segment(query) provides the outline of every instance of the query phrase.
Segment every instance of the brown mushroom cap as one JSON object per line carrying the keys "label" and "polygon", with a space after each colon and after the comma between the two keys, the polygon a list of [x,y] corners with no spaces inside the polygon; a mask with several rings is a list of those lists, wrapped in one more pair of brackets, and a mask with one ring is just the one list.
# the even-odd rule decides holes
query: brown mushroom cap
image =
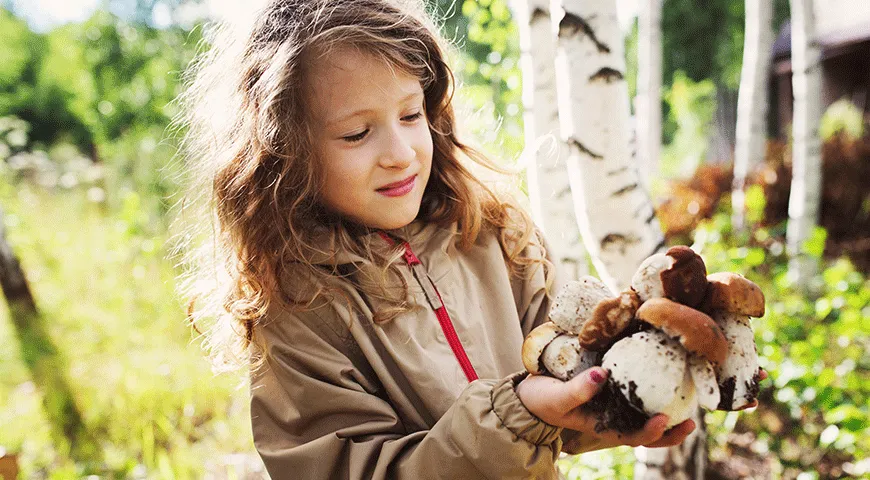
{"label": "brown mushroom cap", "polygon": [[641,305],[636,314],[638,318],[649,323],[671,337],[678,339],[683,346],[690,352],[695,353],[716,364],[724,362],[728,352],[728,343],[721,329],[712,318],[704,313],[695,309],[664,298],[649,299]]}
{"label": "brown mushroom cap", "polygon": [[707,313],[716,310],[723,310],[752,317],[760,317],[764,315],[765,309],[765,301],[763,293],[759,287],[753,282],[738,274],[729,272],[717,272],[707,276],[708,284],[707,294],[702,304],[699,308]]}
{"label": "brown mushroom cap", "polygon": [[581,347],[591,350],[603,350],[618,335],[628,326],[641,303],[637,293],[632,290],[627,290],[616,297],[601,301],[593,311],[592,317],[585,322],[578,336]]}
{"label": "brown mushroom cap", "polygon": [[693,308],[701,304],[705,296],[707,288],[707,275],[705,263],[701,257],[690,248],[686,246],[673,246],[665,254],[674,259],[674,264],[668,269],[662,271],[660,275],[666,297]]}
{"label": "brown mushroom cap", "polygon": [[557,337],[564,332],[551,322],[546,322],[533,329],[526,337],[522,345],[522,360],[526,370],[533,374],[541,374],[545,371],[541,361],[541,356],[545,348]]}

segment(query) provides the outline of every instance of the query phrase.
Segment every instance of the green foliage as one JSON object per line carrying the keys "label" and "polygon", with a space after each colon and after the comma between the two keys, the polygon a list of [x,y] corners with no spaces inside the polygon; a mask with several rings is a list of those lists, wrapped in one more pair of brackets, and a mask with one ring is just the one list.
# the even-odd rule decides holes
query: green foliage
{"label": "green foliage", "polygon": [[856,107],[852,102],[844,98],[835,102],[829,106],[823,115],[820,124],[819,134],[824,141],[828,140],[835,135],[840,134],[845,135],[847,139],[852,140],[860,139],[864,135],[865,129],[865,123],[863,112]]}
{"label": "green foliage", "polygon": [[478,142],[485,152],[493,156],[494,160],[509,163],[516,159],[523,147],[522,98],[522,81],[519,63],[519,34],[511,15],[507,0],[429,0],[437,18],[442,18],[442,33],[460,49],[459,56],[454,59],[455,73],[461,84],[456,98],[460,112],[464,112],[466,128]]}
{"label": "green foliage", "polygon": [[[755,440],[751,450],[758,455],[765,455],[785,477],[793,478],[801,472],[821,473],[821,478],[835,478],[843,474],[859,474],[854,461],[870,457],[870,335],[870,280],[844,258],[821,261],[825,238],[824,229],[817,229],[804,248],[822,263],[820,273],[810,280],[814,293],[802,294],[789,277],[782,236],[784,227],[768,228],[756,227],[744,235],[731,231],[729,212],[725,209],[701,225],[695,235],[709,271],[731,271],[743,274],[758,284],[765,293],[767,304],[766,316],[753,321],[761,364],[770,374],[771,380],[762,383],[761,405],[756,413],[714,413],[708,415],[714,456],[727,451],[729,440],[740,434],[750,434]],[[751,218],[758,218],[765,205],[757,187],[746,196]]]}
{"label": "green foliage", "polygon": [[665,92],[664,97],[669,107],[669,118],[676,127],[672,141],[663,148],[660,174],[665,178],[672,178],[695,170],[703,161],[709,143],[708,136],[709,127],[716,108],[715,87],[709,79],[699,82],[693,81],[679,70],[674,76],[671,88]]}

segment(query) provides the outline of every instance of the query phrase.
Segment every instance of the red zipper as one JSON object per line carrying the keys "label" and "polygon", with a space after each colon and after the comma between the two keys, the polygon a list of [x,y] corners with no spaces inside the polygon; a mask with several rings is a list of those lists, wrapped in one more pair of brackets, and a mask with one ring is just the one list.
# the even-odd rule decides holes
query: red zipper
{"label": "red zipper", "polygon": [[[462,369],[468,381],[471,382],[479,378],[474,369],[462,345],[442,298],[435,285],[424,271],[420,272],[418,268],[422,267],[422,263],[416,256],[408,243],[404,241],[403,246],[405,251],[403,256],[407,264],[411,267],[415,277],[423,289],[435,313],[446,339]],[[437,302],[430,296],[423,282],[430,284],[437,298]],[[390,245],[397,243],[384,232],[377,232]]]}

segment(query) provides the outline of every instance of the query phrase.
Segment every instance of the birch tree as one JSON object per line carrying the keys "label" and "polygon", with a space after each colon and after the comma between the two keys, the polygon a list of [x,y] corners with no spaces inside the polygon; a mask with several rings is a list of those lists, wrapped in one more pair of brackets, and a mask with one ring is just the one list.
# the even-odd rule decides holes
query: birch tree
{"label": "birch tree", "polygon": [[746,178],[750,169],[764,159],[766,143],[766,119],[768,110],[767,85],[774,34],[772,27],[773,13],[773,3],[768,0],[745,0],[745,29],[742,70],[739,88],[732,202],[733,217],[732,222],[735,228],[743,228],[745,212],[745,189]]}
{"label": "birch tree", "polygon": [[612,290],[617,291],[627,286],[633,273],[643,259],[664,247],[664,239],[649,196],[640,183],[629,140],[629,101],[627,85],[624,76],[625,63],[622,36],[617,22],[615,0],[553,0],[551,7],[553,24],[557,32],[556,69],[561,139],[566,142],[568,174],[577,220],[584,243],[601,278]]}
{"label": "birch tree", "polygon": [[567,147],[560,137],[554,62],[555,48],[555,39],[550,20],[550,0],[517,0],[512,3],[520,35],[521,65],[523,78],[524,136],[526,140],[527,170],[527,182],[533,217],[546,236],[556,260],[560,263],[567,281],[588,273],[586,256],[576,221],[567,174]]}
{"label": "birch tree", "polygon": [[[664,239],[649,196],[640,182],[630,142],[628,89],[624,76],[625,63],[621,33],[618,26],[615,0],[553,0],[551,6],[553,24],[557,31],[556,68],[561,134],[569,149],[568,162],[569,178],[577,219],[584,242],[601,279],[615,292],[627,287],[633,274],[644,258],[665,248]],[[668,478],[682,479],[701,478],[706,464],[705,437],[699,410],[695,420],[698,427],[679,447],[635,450],[638,460],[635,477],[639,479]]]}
{"label": "birch tree", "polygon": [[661,91],[662,87],[662,0],[643,0],[639,14],[638,47],[638,75],[636,105],[636,123],[639,164],[639,169],[643,179],[658,172],[661,145],[662,125]]}
{"label": "birch tree", "polygon": [[791,277],[802,283],[814,273],[812,259],[802,250],[802,245],[809,237],[818,221],[821,190],[821,144],[818,129],[822,111],[820,49],[815,40],[814,25],[813,0],[790,0],[791,18],[793,89],[794,93],[792,176],[787,233],[787,248],[791,256],[789,267]]}

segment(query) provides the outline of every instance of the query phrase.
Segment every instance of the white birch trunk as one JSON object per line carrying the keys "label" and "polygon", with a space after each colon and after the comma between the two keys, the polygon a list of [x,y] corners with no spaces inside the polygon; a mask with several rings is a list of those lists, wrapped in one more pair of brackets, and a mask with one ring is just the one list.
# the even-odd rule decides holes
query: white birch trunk
{"label": "white birch trunk", "polygon": [[740,229],[744,228],[745,208],[745,185],[748,172],[764,159],[767,138],[766,133],[766,120],[768,109],[767,87],[774,33],[772,28],[773,12],[773,3],[769,0],[745,0],[745,37],[741,78],[739,89],[733,186],[732,195],[732,222],[735,228]]}
{"label": "white birch trunk", "polygon": [[[624,76],[625,63],[621,33],[618,26],[615,0],[552,0],[553,24],[559,28],[556,58],[561,132],[569,148],[568,166],[572,193],[582,236],[600,277],[614,291],[625,288],[642,259],[664,248],[664,239],[650,199],[640,182],[630,144],[628,91]],[[639,478],[702,478],[706,460],[705,437],[700,419],[696,433],[680,446],[666,449],[637,449]]]}
{"label": "white birch trunk", "polygon": [[640,262],[648,256],[664,247],[663,235],[648,194],[640,182],[630,146],[629,118],[630,114],[627,84],[624,78],[625,62],[622,36],[617,21],[615,0],[552,0],[552,21],[558,32],[556,63],[559,113],[561,136],[568,146],[568,172],[577,220],[584,243],[600,278],[614,291],[625,289]]}
{"label": "white birch trunk", "polygon": [[639,171],[643,180],[657,174],[660,156],[662,128],[661,92],[662,86],[662,45],[661,40],[662,0],[643,0],[639,16],[638,47],[638,81],[635,113],[637,134]]}
{"label": "white birch trunk", "polygon": [[787,229],[787,247],[791,257],[788,274],[801,285],[814,273],[812,259],[802,251],[802,245],[809,237],[818,220],[821,194],[821,143],[818,131],[822,111],[821,98],[822,83],[820,57],[820,49],[815,39],[813,7],[813,0],[790,0],[792,39],[792,61],[794,101],[793,130],[792,180],[789,204],[789,219]]}
{"label": "white birch trunk", "polygon": [[587,257],[580,236],[572,201],[566,166],[567,146],[559,135],[559,124],[554,62],[555,48],[555,38],[550,19],[550,0],[517,0],[512,4],[520,35],[523,86],[525,153],[528,157],[527,178],[529,195],[534,219],[546,236],[555,260],[559,262],[566,280],[578,278],[588,273]]}

